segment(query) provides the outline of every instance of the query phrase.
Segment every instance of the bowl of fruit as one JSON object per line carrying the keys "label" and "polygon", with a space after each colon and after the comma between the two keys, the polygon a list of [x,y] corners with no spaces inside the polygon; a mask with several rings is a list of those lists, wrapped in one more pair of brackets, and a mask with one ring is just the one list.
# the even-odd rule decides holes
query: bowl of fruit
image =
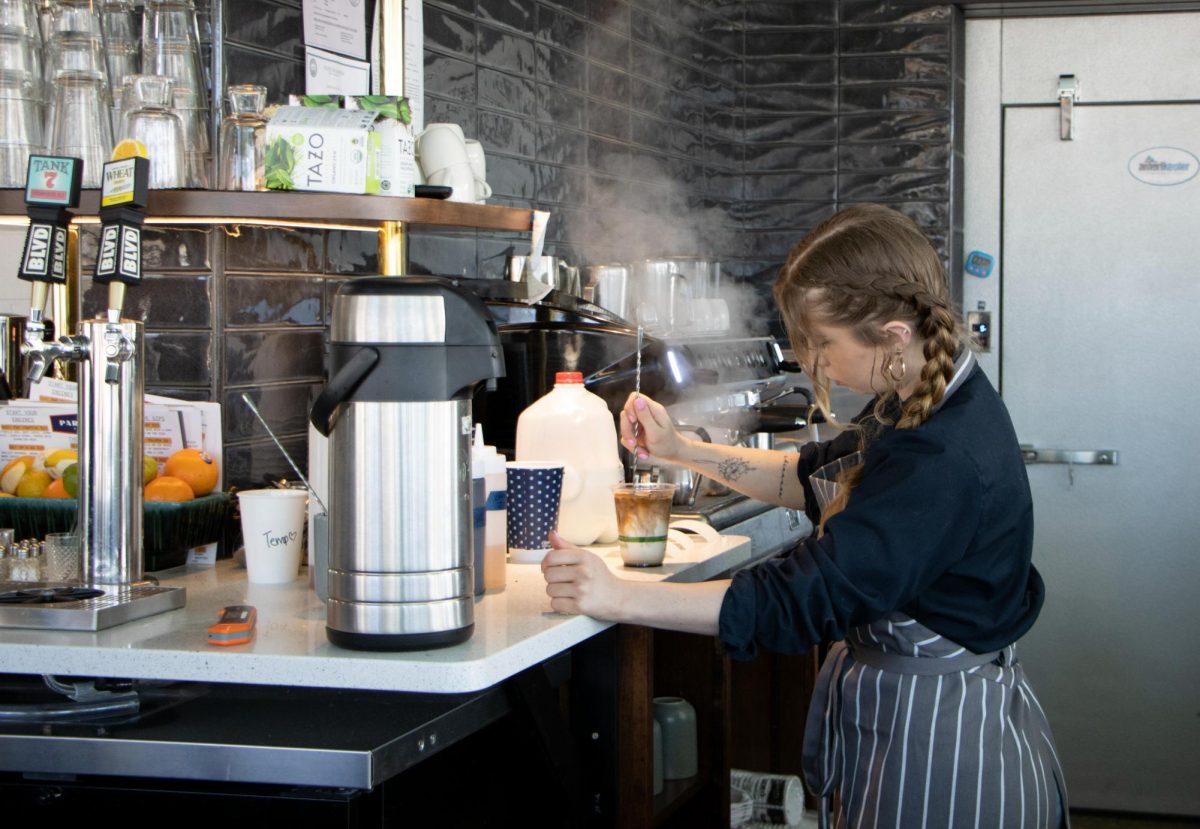
{"label": "bowl of fruit", "polygon": [[[188,549],[219,540],[232,502],[230,494],[215,490],[220,475],[217,460],[197,449],[183,449],[171,455],[162,465],[148,456],[143,459],[144,541],[144,569],[150,571],[185,564]],[[78,457],[74,449],[54,449],[37,456],[23,456],[12,459],[0,471],[0,527],[14,528],[16,538],[42,538],[48,533],[73,531],[76,523],[78,482]]]}

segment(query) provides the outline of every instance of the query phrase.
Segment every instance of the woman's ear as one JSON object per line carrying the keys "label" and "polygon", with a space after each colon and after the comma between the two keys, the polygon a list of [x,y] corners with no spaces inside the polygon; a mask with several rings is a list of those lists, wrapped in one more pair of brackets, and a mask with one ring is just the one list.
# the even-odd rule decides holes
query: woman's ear
{"label": "woman's ear", "polygon": [[881,326],[881,330],[886,339],[894,343],[902,349],[907,347],[913,339],[914,333],[911,325],[905,321],[897,320],[892,320]]}

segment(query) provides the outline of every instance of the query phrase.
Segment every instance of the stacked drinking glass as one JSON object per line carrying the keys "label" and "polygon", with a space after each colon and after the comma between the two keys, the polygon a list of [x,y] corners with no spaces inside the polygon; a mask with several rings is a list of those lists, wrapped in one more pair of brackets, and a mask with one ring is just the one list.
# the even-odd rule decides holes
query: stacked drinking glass
{"label": "stacked drinking glass", "polygon": [[208,188],[210,155],[208,94],[201,55],[199,18],[193,0],[0,0],[0,187],[24,186],[29,155],[36,152],[77,157],[84,161],[82,187],[100,187],[103,164],[111,158],[115,140],[134,139],[145,145],[151,160],[151,188]]}
{"label": "stacked drinking glass", "polygon": [[56,0],[50,7],[45,66],[45,76],[52,93],[50,101],[48,144],[52,154],[83,159],[82,187],[100,187],[104,162],[109,160],[113,147],[110,88],[99,0]]}
{"label": "stacked drinking glass", "polygon": [[41,63],[42,41],[35,0],[0,0],[0,187],[16,187],[24,185],[29,154],[45,152],[44,114],[46,99]]}
{"label": "stacked drinking glass", "polygon": [[174,110],[182,122],[186,161],[185,186],[192,188],[207,188],[209,183],[208,172],[209,148],[208,129],[208,105],[205,78],[202,66],[196,9],[192,0],[146,0],[142,34],[142,66],[146,73],[171,78]]}
{"label": "stacked drinking glass", "polygon": [[188,158],[182,120],[171,105],[173,82],[169,77],[158,75],[132,75],[127,77],[124,98],[126,104],[119,134],[123,138],[135,139],[146,147],[150,165],[148,185],[150,189],[171,189],[184,187],[188,179]]}

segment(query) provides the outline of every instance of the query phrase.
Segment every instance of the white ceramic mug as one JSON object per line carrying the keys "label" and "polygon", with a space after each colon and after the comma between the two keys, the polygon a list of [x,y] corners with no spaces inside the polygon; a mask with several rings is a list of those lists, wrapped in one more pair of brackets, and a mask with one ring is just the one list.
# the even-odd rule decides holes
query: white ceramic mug
{"label": "white ceramic mug", "polygon": [[437,172],[458,164],[463,164],[470,168],[465,139],[460,125],[449,123],[435,123],[429,125],[416,140],[416,155],[426,182],[435,185],[434,176]]}
{"label": "white ceramic mug", "polygon": [[467,162],[463,161],[427,173],[426,182],[431,185],[451,187],[452,191],[449,197],[450,201],[471,203],[476,201],[476,182],[470,166]]}
{"label": "white ceramic mug", "polygon": [[467,139],[465,143],[469,162],[475,179],[475,201],[481,203],[492,195],[492,189],[487,182],[486,165],[486,157],[481,143],[477,140]]}

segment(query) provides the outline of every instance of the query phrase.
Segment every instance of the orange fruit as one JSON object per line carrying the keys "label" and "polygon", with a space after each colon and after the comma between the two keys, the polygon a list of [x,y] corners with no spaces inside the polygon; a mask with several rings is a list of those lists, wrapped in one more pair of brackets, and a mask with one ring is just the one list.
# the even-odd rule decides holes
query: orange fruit
{"label": "orange fruit", "polygon": [[212,492],[218,482],[219,466],[212,457],[198,449],[182,449],[171,455],[166,462],[161,475],[177,478],[187,483],[195,496],[202,496]]}
{"label": "orange fruit", "polygon": [[166,501],[173,502],[193,500],[195,496],[192,489],[185,481],[175,477],[167,476],[159,476],[144,487],[144,501]]}
{"label": "orange fruit", "polygon": [[12,460],[0,470],[0,490],[13,495],[16,491],[17,487],[25,473],[33,468],[35,460],[32,456],[20,456]]}
{"label": "orange fruit", "polygon": [[42,498],[49,498],[68,499],[72,497],[67,491],[61,478],[53,480],[51,484],[42,492]]}
{"label": "orange fruit", "polygon": [[50,474],[45,471],[29,471],[23,475],[18,484],[15,493],[17,497],[39,498],[43,496],[44,491],[48,488],[52,481]]}

